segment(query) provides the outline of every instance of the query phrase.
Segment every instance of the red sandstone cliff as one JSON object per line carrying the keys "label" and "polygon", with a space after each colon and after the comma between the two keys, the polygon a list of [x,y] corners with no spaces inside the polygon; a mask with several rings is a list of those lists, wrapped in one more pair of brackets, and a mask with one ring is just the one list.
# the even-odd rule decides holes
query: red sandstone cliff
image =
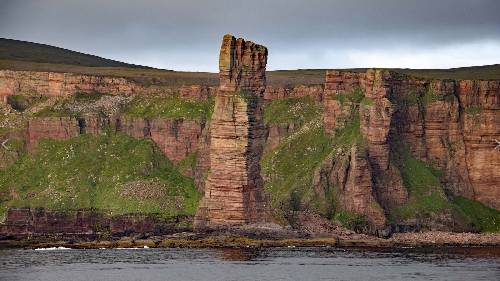
{"label": "red sandstone cliff", "polygon": [[154,119],[150,120],[142,118],[119,117],[111,118],[100,118],[92,117],[82,118],[60,117],[45,117],[43,118],[35,118],[29,121],[26,132],[26,137],[28,149],[34,149],[41,139],[67,140],[82,133],[96,134],[100,134],[104,128],[110,125],[113,130],[124,133],[135,138],[151,138],[169,159],[175,162],[182,160],[190,154],[196,152],[199,146],[199,142],[206,123],[201,121],[189,120]]}
{"label": "red sandstone cliff", "polygon": [[67,96],[78,92],[89,93],[94,92],[112,94],[122,94],[126,95],[135,94],[170,93],[179,92],[181,97],[189,99],[204,100],[211,96],[215,95],[216,88],[204,85],[192,85],[167,87],[159,86],[148,86],[120,77],[94,76],[90,75],[67,73],[43,72],[0,70],[0,101],[6,103],[6,97],[12,95],[25,95],[36,94],[44,96],[58,97]]}
{"label": "red sandstone cliff", "polygon": [[214,227],[224,225],[236,225],[264,221],[263,181],[260,172],[260,160],[265,140],[265,134],[262,111],[262,95],[265,90],[265,69],[267,61],[267,48],[242,39],[237,39],[230,35],[226,35],[223,39],[219,58],[220,80],[219,90],[215,98],[215,106],[211,121],[210,158],[210,169],[205,186],[205,195],[199,209],[195,223],[196,228]]}
{"label": "red sandstone cliff", "polygon": [[29,239],[43,237],[49,237],[53,239],[61,238],[65,237],[95,239],[111,234],[117,236],[134,234],[151,235],[171,234],[177,232],[186,231],[187,229],[181,226],[181,222],[191,219],[183,217],[169,221],[153,215],[134,214],[115,216],[111,217],[92,210],[76,210],[73,212],[63,212],[38,208],[10,208],[7,213],[5,223],[0,225],[0,239]]}
{"label": "red sandstone cliff", "polygon": [[[259,163],[266,137],[268,152],[294,129],[293,124],[281,124],[264,129],[261,109],[263,102],[284,98],[310,96],[324,106],[323,120],[326,131],[332,133],[355,115],[359,117],[361,134],[365,143],[339,150],[323,164],[322,171],[330,188],[336,188],[342,208],[366,216],[375,229],[382,229],[387,225],[386,212],[407,203],[409,196],[400,173],[391,157],[391,152],[402,143],[407,144],[412,156],[434,166],[443,172],[442,183],[449,193],[480,201],[493,208],[500,209],[500,152],[495,150],[496,140],[500,140],[500,81],[463,81],[419,79],[384,70],[372,70],[362,73],[327,71],[325,86],[298,86],[291,88],[266,87],[265,81],[266,49],[259,45],[226,35],[220,53],[220,88],[198,85],[178,87],[147,87],[123,78],[57,73],[0,70],[0,98],[5,102],[6,96],[36,94],[59,97],[81,92],[97,92],[115,94],[146,94],[156,92],[179,93],[182,98],[204,100],[215,95],[215,107],[211,125],[201,121],[115,117],[109,118],[32,118],[27,122],[26,143],[31,150],[43,138],[68,139],[82,133],[99,134],[106,125],[137,138],[151,138],[172,161],[180,161],[193,152],[199,151],[197,167],[193,173],[200,189],[204,189],[205,197],[198,219],[203,222],[238,224],[258,221],[263,210],[262,183]],[[336,96],[349,94],[359,89],[364,93],[364,100],[356,102],[342,101]]]}
{"label": "red sandstone cliff", "polygon": [[[363,136],[367,152],[365,156],[351,158],[347,165],[356,169],[356,162],[368,160],[369,166],[363,169],[365,174],[370,175],[372,184],[357,184],[357,191],[339,188],[340,198],[361,199],[349,202],[344,199],[344,205],[348,210],[366,215],[373,224],[380,227],[380,213],[371,208],[374,199],[386,210],[401,206],[408,200],[408,195],[399,172],[390,158],[391,152],[402,144],[407,144],[413,156],[443,171],[442,184],[452,194],[479,201],[493,208],[500,208],[500,154],[495,149],[495,139],[500,139],[500,93],[498,81],[473,81],[429,80],[418,79],[383,70],[369,70],[365,73],[354,73],[334,71],[328,71],[326,75],[324,107],[324,124],[327,131],[333,132],[349,114],[353,107],[349,102],[342,103],[335,95],[351,93],[358,89],[363,92],[365,97],[355,109],[360,115],[360,129]],[[331,174],[331,178],[341,178],[337,175],[342,168],[336,168]],[[341,187],[346,185],[338,180],[333,184]]]}

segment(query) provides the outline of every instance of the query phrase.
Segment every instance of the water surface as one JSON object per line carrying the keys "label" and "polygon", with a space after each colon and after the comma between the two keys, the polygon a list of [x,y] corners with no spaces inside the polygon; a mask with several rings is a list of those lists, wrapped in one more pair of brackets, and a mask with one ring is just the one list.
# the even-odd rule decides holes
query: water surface
{"label": "water surface", "polygon": [[265,249],[109,249],[82,250],[70,249],[40,251],[15,249],[0,250],[0,280],[48,280],[52,281],[83,280],[123,281],[134,280],[218,280],[405,280],[500,280],[500,259],[498,249],[417,251],[412,249],[383,251],[359,249],[313,248],[269,248]]}

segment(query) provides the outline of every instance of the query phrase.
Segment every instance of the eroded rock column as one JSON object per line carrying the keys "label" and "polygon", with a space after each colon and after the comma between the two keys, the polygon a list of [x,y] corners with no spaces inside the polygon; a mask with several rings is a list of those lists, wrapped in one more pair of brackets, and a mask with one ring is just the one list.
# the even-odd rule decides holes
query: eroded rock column
{"label": "eroded rock column", "polygon": [[266,81],[265,70],[267,59],[267,49],[263,46],[241,39],[237,39],[230,35],[225,35],[221,46],[219,63],[220,77],[220,83],[219,90],[215,98],[215,108],[211,119],[210,158],[210,171],[206,180],[204,197],[195,220],[195,228],[199,228],[255,223],[264,220],[263,180],[260,174],[260,161],[265,140],[265,128],[263,123],[262,106],[262,96],[265,90]]}

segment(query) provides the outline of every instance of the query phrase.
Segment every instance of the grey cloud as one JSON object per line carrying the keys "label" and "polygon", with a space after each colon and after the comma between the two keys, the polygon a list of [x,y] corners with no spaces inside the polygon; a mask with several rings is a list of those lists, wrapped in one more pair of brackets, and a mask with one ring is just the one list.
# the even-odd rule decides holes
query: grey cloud
{"label": "grey cloud", "polygon": [[282,59],[269,62],[272,67],[277,68],[291,64],[281,60],[290,59],[296,52],[297,58],[308,57],[313,61],[309,65],[321,65],[325,53],[337,51],[339,64],[349,64],[341,55],[351,49],[392,48],[396,46],[419,50],[431,49],[443,46],[483,41],[500,42],[500,0],[362,0],[339,1],[315,0],[257,0],[249,1],[221,0],[203,1],[199,0],[103,1],[96,0],[76,1],[36,0],[18,1],[0,0],[0,37],[4,37],[45,43],[123,60],[152,61],[155,55],[168,68],[185,68],[188,64],[183,65],[182,61],[188,61],[192,67],[197,59],[201,65],[210,65],[210,61],[214,62],[213,71],[216,67],[216,58],[221,36],[226,33],[231,33],[268,45],[271,53]]}

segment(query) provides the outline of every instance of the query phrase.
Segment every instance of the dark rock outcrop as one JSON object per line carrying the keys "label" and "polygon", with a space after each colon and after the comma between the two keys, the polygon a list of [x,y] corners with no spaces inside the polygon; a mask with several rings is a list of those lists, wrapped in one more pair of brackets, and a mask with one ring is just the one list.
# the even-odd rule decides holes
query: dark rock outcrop
{"label": "dark rock outcrop", "polygon": [[133,214],[128,215],[110,216],[94,210],[57,211],[40,208],[10,208],[7,213],[4,224],[0,224],[0,239],[20,239],[44,237],[53,238],[82,238],[86,239],[107,238],[111,236],[119,237],[125,235],[158,235],[174,233],[185,230],[180,222],[193,220],[188,217],[178,219],[173,221],[169,221],[153,215]]}

